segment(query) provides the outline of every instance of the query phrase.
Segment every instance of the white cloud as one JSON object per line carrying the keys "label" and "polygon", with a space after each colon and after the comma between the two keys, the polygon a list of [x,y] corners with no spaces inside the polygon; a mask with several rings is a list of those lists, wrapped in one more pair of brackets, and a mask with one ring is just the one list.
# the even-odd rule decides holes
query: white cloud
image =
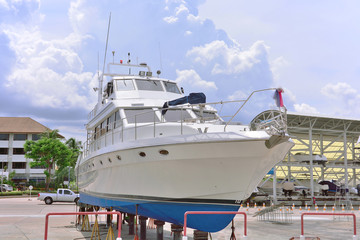
{"label": "white cloud", "polygon": [[357,90],[352,87],[348,84],[344,82],[340,82],[336,84],[328,84],[321,89],[321,93],[326,96],[335,99],[348,98],[352,98],[356,97],[357,93]]}
{"label": "white cloud", "polygon": [[360,95],[357,90],[347,83],[343,82],[339,82],[336,84],[328,84],[321,89],[322,94],[330,99],[335,100],[331,106],[331,110],[336,112],[335,114],[339,115],[348,116],[359,116],[358,114],[360,110],[359,104],[360,100]]}
{"label": "white cloud", "polygon": [[73,29],[78,31],[80,29],[80,25],[86,20],[85,15],[85,13],[82,8],[81,10],[81,4],[82,6],[83,2],[82,0],[78,0],[74,2],[71,2],[70,7],[68,11],[69,19],[73,27]]}
{"label": "white cloud", "polygon": [[[11,12],[13,14],[19,18],[25,18],[28,16],[34,16],[37,14],[40,7],[40,0],[0,0],[0,9],[3,8],[7,11]],[[40,15],[39,13],[38,17],[42,17],[41,13]]]}
{"label": "white cloud", "polygon": [[280,73],[283,68],[288,66],[289,64],[289,62],[282,56],[273,60],[270,64],[271,68],[270,68],[273,74],[275,80],[279,80],[280,76]]}
{"label": "white cloud", "polygon": [[[163,18],[164,21],[171,24],[172,23],[178,22],[181,20],[179,19],[184,19],[191,23],[203,23],[202,19],[198,16],[196,16],[190,13],[189,9],[186,5],[188,4],[184,1],[170,1],[172,2],[167,2],[167,6],[165,8],[166,11],[173,12],[173,15],[169,16]],[[174,10],[170,10],[170,8],[172,9]]]}
{"label": "white cloud", "polygon": [[214,82],[208,82],[204,80],[202,80],[198,73],[194,70],[193,69],[189,70],[176,70],[177,77],[176,80],[179,83],[186,83],[188,84],[194,88],[199,89],[214,89],[216,90],[217,88]]}
{"label": "white cloud", "polygon": [[[267,87],[273,82],[267,58],[267,48],[263,42],[257,42],[248,48],[243,49],[223,31],[217,29],[211,20],[201,20],[198,15],[198,5],[203,1],[174,0],[154,2],[128,1],[106,1],[101,3],[97,1],[72,0],[54,4],[42,2],[41,9],[34,11],[37,16],[44,13],[46,22],[11,19],[17,26],[13,28],[6,26],[6,41],[8,38],[15,64],[11,64],[11,73],[6,78],[6,93],[15,100],[23,96],[27,101],[26,108],[39,114],[58,121],[74,118],[73,112],[77,113],[77,119],[83,118],[84,114],[96,100],[96,95],[92,92],[92,87],[97,86],[94,74],[85,71],[95,70],[97,65],[96,52],[100,50],[99,56],[103,55],[107,26],[108,9],[112,9],[112,18],[107,59],[111,59],[111,51],[116,50],[115,61],[130,50],[135,63],[135,56],[153,66],[159,62],[160,39],[163,60],[159,65],[166,78],[175,79],[181,83],[187,91],[203,91],[213,100],[232,98],[242,98],[241,90],[246,91]],[[134,19],[133,12],[137,12],[138,16]],[[59,109],[66,109],[58,115]],[[193,60],[199,58],[199,63]],[[34,16],[29,14],[27,18]]]}
{"label": "white cloud", "polygon": [[6,85],[7,90],[27,99],[31,105],[39,107],[46,107],[67,109],[80,107],[82,108],[91,109],[92,97],[89,90],[82,89],[87,85],[94,84],[93,73],[82,73],[83,64],[80,58],[74,49],[81,41],[82,37],[79,35],[70,34],[67,38],[63,39],[45,40],[37,28],[28,29],[14,28],[10,27],[3,31],[10,38],[10,47],[15,53],[18,62],[14,65],[11,73],[8,77]]}
{"label": "white cloud", "polygon": [[185,36],[188,36],[192,34],[192,32],[190,31],[185,31]]}
{"label": "white cloud", "polygon": [[294,104],[295,111],[299,113],[315,114],[319,114],[319,112],[316,108],[304,103],[300,104]]}
{"label": "white cloud", "polygon": [[245,99],[249,96],[243,92],[244,91],[239,90],[237,91],[236,91],[231,95],[227,98],[232,101],[235,100],[240,100]]}
{"label": "white cloud", "polygon": [[203,46],[195,47],[186,53],[188,57],[193,57],[194,61],[199,63],[203,65],[210,64],[208,63],[213,62],[212,74],[237,74],[243,72],[252,68],[256,64],[261,62],[263,58],[267,56],[267,47],[262,41],[258,41],[253,44],[248,50],[242,51],[238,45],[230,46],[223,41],[216,40]]}
{"label": "white cloud", "polygon": [[176,16],[183,14],[188,15],[189,13],[189,11],[187,7],[183,4],[179,5],[181,6],[176,7],[175,12]]}
{"label": "white cloud", "polygon": [[203,23],[203,20],[198,16],[196,16],[192,14],[188,14],[187,19],[189,22],[193,22],[194,23],[198,22],[199,23]]}
{"label": "white cloud", "polygon": [[[284,90],[284,94],[283,96],[287,99],[293,102],[296,102],[296,97],[294,93],[289,89],[287,88],[283,88]],[[276,86],[280,88],[282,87],[280,86]]]}
{"label": "white cloud", "polygon": [[[99,21],[92,21],[93,17],[98,17],[100,14],[99,9],[96,7],[92,6],[92,4],[89,4],[89,1],[80,0],[76,0],[72,2],[71,2],[68,10],[68,14],[69,20],[74,32],[77,33],[82,33],[84,34],[93,31],[94,29],[98,29],[98,27]],[[106,26],[105,24],[100,27],[102,27]],[[103,24],[102,20],[100,23]]]}
{"label": "white cloud", "polygon": [[0,7],[5,8],[7,10],[11,9],[10,8],[6,0],[0,0]]}
{"label": "white cloud", "polygon": [[[174,15],[172,16],[168,16],[163,18],[164,21],[170,24],[177,22],[178,22],[179,18],[179,17],[183,16],[187,16],[189,13],[189,11],[187,7],[182,3],[176,7],[175,8],[173,12],[174,12]],[[169,6],[167,6],[167,10],[169,10]]]}
{"label": "white cloud", "polygon": [[170,24],[174,23],[178,21],[178,18],[173,16],[167,16],[169,17],[164,17],[163,20],[168,23]]}

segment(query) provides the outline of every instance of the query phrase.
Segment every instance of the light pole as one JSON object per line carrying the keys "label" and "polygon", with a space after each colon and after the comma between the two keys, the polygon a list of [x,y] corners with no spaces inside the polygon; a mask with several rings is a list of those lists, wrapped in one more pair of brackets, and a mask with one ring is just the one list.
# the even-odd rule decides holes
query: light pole
{"label": "light pole", "polygon": [[68,169],[68,187],[70,190],[70,172],[71,166],[69,166]]}
{"label": "light pole", "polygon": [[4,162],[4,159],[1,159],[2,169],[1,179],[1,183],[0,190],[2,195],[3,189],[2,185],[3,183],[4,168],[3,166]]}
{"label": "light pole", "polygon": [[3,161],[1,161],[2,163],[2,170],[1,181],[0,190],[2,194],[2,190],[3,188],[2,189],[3,179],[3,171],[4,173],[3,165]]}

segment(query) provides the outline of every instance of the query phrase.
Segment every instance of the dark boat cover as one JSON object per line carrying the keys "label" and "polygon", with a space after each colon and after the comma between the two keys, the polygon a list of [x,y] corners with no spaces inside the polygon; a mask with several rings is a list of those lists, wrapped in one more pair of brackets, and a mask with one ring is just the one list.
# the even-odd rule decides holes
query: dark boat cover
{"label": "dark boat cover", "polygon": [[170,101],[164,103],[162,113],[163,116],[167,111],[167,108],[170,106],[174,106],[187,103],[193,104],[206,103],[206,97],[204,93],[190,93],[189,96],[187,96]]}

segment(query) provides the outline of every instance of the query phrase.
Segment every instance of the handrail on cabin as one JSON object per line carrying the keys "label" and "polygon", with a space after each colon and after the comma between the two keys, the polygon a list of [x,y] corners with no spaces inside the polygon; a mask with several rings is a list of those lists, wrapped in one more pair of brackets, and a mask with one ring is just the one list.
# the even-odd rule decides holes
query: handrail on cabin
{"label": "handrail on cabin", "polygon": [[[180,121],[181,125],[181,136],[183,133],[183,124],[185,121],[183,118],[182,114],[182,110],[191,109],[198,106],[200,111],[204,105],[215,105],[220,104],[222,105],[226,103],[242,102],[241,106],[239,108],[236,112],[236,113],[231,116],[230,120],[227,121],[224,127],[224,131],[225,133],[227,127],[241,110],[254,94],[260,92],[274,90],[278,89],[276,88],[270,88],[266,89],[258,90],[252,92],[246,99],[241,100],[223,101],[206,103],[196,104],[187,104],[183,106],[179,107],[166,108],[169,110],[181,110],[181,117]],[[124,127],[123,120],[125,120],[133,118],[135,119],[133,128],[135,129],[134,133],[135,135],[135,139],[137,139],[137,128],[141,127],[145,127],[151,125],[155,126],[154,127],[154,138],[155,136],[155,130],[157,121],[155,120],[156,112],[160,112],[164,109],[162,108],[158,108],[158,106],[156,110],[151,110],[136,114],[134,116],[122,118],[118,120],[118,121],[122,122],[121,126],[122,128],[121,133],[123,138]],[[141,115],[148,114],[153,112],[154,116],[154,122],[147,124],[142,124],[138,127],[138,123],[136,120],[137,117]],[[91,144],[87,138],[87,142],[83,145],[86,149],[85,144],[88,146]],[[163,123],[163,118],[161,118],[159,122],[159,124]],[[111,131],[113,132],[115,128],[111,126]],[[100,134],[99,138],[101,136],[101,132]],[[220,118],[221,120],[221,116],[219,116]],[[106,129],[108,126],[107,124]],[[203,118],[200,119],[203,120]],[[111,123],[114,124],[116,123]],[[97,132],[96,135],[98,134]]]}

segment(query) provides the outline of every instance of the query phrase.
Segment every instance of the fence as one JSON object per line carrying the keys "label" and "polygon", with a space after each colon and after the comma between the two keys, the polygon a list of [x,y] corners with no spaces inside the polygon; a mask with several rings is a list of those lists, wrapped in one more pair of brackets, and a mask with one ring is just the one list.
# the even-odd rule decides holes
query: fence
{"label": "fence", "polygon": [[117,240],[122,240],[121,235],[121,222],[122,224],[121,213],[116,211],[115,211],[113,212],[63,212],[49,213],[46,215],[45,224],[45,229],[44,240],[47,240],[49,216],[54,215],[59,215],[63,216],[68,215],[112,215],[114,214],[118,215],[118,235],[116,239]]}
{"label": "fence", "polygon": [[354,213],[315,213],[309,212],[311,213],[302,213],[301,218],[301,233],[300,240],[305,240],[304,231],[304,216],[307,215],[315,215],[334,216],[353,216],[354,228],[353,240],[357,239],[356,232],[356,217]]}

